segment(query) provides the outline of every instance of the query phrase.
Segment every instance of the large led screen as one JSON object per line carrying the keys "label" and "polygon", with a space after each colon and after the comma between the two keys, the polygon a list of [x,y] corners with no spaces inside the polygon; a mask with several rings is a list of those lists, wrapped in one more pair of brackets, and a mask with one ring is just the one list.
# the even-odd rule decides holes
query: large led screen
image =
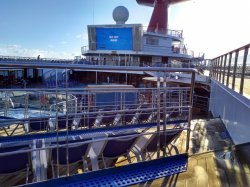
{"label": "large led screen", "polygon": [[132,50],[132,28],[96,28],[96,49],[99,50]]}

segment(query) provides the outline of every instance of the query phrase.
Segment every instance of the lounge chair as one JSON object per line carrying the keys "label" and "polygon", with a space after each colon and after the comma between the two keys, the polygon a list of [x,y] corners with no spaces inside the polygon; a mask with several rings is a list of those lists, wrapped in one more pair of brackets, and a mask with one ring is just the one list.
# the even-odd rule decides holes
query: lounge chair
{"label": "lounge chair", "polygon": [[67,121],[68,123],[68,129],[70,130],[72,126],[73,118],[73,116],[68,116],[68,119],[67,116],[59,116],[58,119],[58,129],[66,129],[67,125]]}
{"label": "lounge chair", "polygon": [[[52,174],[54,179],[55,175],[54,166],[58,166],[59,168],[59,165],[64,166],[65,166],[68,164],[74,164],[80,162],[84,163],[83,164],[83,169],[84,171],[88,171],[88,166],[85,158],[86,158],[89,149],[89,145],[91,144],[83,144],[71,145],[74,143],[78,143],[90,140],[91,139],[85,139],[81,140],[69,140],[68,143],[68,145],[66,141],[59,142],[59,145],[64,145],[63,147],[53,148],[52,149],[51,154],[51,158]],[[54,142],[53,146],[57,145]],[[68,162],[67,159],[67,155],[68,157]],[[57,155],[57,151],[58,149],[58,153]]]}
{"label": "lounge chair", "polygon": [[[21,124],[24,128],[23,122],[22,122],[17,119],[12,117],[0,116],[0,120],[1,126],[0,124],[0,129],[3,129],[7,136],[12,136]],[[10,129],[10,125],[15,125],[15,128],[14,129]],[[7,120],[12,120],[10,121]],[[25,131],[25,128],[24,129]]]}
{"label": "lounge chair", "polygon": [[[129,162],[131,162],[130,159],[129,153],[132,148],[134,145],[135,141],[138,137],[139,133],[135,132],[131,132],[133,133],[119,134],[113,135],[109,135],[109,138],[114,138],[121,137],[117,139],[111,139],[107,141],[102,153],[102,159],[104,167],[104,168],[108,167],[114,163],[113,161],[115,161],[119,158],[117,157],[123,156],[127,157]],[[130,137],[125,137],[128,136]]]}
{"label": "lounge chair", "polygon": [[28,129],[25,130],[28,132],[43,131],[47,131],[48,127],[48,122],[49,118],[47,117],[44,117],[40,118],[31,118],[28,123]]}
{"label": "lounge chair", "polygon": [[108,126],[112,125],[116,116],[116,113],[114,112],[110,112],[108,113],[104,113],[102,119],[101,123],[104,125]]}
{"label": "lounge chair", "polygon": [[[13,176],[20,173],[20,172],[24,172],[26,177],[26,183],[28,183],[30,171],[30,162],[31,164],[30,158],[30,154],[29,152],[10,154],[12,155],[6,155],[2,156],[1,153],[5,153],[9,152],[18,151],[28,150],[30,146],[26,145],[19,146],[5,147],[0,148],[0,176]],[[4,187],[4,184],[0,184],[3,185]]]}
{"label": "lounge chair", "polygon": [[[143,161],[148,159],[151,160],[152,158],[151,153],[153,153],[153,154],[157,152],[157,144],[160,137],[160,144],[159,148],[161,152],[162,151],[165,149],[167,149],[167,153],[165,154],[170,154],[171,156],[172,150],[173,148],[176,154],[179,154],[177,147],[173,144],[170,143],[175,139],[181,134],[182,130],[183,129],[177,128],[176,129],[168,130],[164,133],[162,130],[158,136],[156,133],[148,135],[142,136],[138,139],[134,146],[133,151],[136,154],[138,162],[139,161]],[[141,155],[141,159],[140,157]]]}

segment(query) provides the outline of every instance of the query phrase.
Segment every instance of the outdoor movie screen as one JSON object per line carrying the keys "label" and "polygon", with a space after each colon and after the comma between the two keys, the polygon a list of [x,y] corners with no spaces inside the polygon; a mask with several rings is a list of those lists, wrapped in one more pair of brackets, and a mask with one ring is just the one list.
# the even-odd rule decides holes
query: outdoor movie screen
{"label": "outdoor movie screen", "polygon": [[132,50],[132,28],[96,28],[96,49],[99,50]]}

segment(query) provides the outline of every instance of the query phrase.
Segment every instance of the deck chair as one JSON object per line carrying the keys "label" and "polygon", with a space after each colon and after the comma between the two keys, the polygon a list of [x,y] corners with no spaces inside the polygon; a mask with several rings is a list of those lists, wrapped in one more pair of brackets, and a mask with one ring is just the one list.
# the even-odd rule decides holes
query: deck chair
{"label": "deck chair", "polygon": [[97,115],[98,114],[89,114],[87,115],[82,115],[79,123],[78,127],[83,128],[92,128],[95,122]]}
{"label": "deck chair", "polygon": [[[73,117],[74,116],[69,116],[68,119],[68,129],[70,130],[74,129],[78,129],[81,119],[81,116],[77,116]],[[66,120],[67,122],[66,116],[62,116],[64,117],[58,117],[58,129],[66,129]],[[49,128],[48,126],[49,131],[53,131],[56,130],[56,118],[50,118],[49,121],[49,126],[48,124]]]}
{"label": "deck chair", "polygon": [[[3,129],[3,130],[6,134],[8,136],[12,136],[21,124],[24,128],[23,122],[19,121],[15,118],[12,117],[0,116],[0,121],[1,125],[0,130]],[[15,125],[15,128],[13,129],[10,128],[11,125]],[[9,120],[17,120],[15,121],[7,121]],[[1,122],[4,121],[6,122]],[[24,129],[25,131],[25,128]]]}
{"label": "deck chair", "polygon": [[139,122],[141,123],[145,123],[150,122],[153,120],[151,118],[154,116],[151,117],[152,114],[153,116],[153,111],[146,110],[142,110],[139,117]]}
{"label": "deck chair", "polygon": [[48,117],[43,117],[39,118],[31,118],[28,123],[28,129],[25,130],[28,132],[43,131],[47,131],[48,127],[48,123],[49,119]]}
{"label": "deck chair", "polygon": [[[139,133],[135,132],[131,132],[133,133],[126,133],[113,135],[109,135],[109,138],[120,137],[119,139],[112,139],[107,141],[102,153],[102,160],[104,167],[105,168],[110,167],[110,165],[114,164],[114,160],[115,161],[119,158],[117,157],[123,156],[127,157],[128,161],[131,162],[131,160],[129,154],[130,151],[134,145],[135,141],[138,137]],[[123,137],[129,135],[134,135],[136,136],[128,137]]]}
{"label": "deck chair", "polygon": [[126,123],[131,123],[132,120],[135,113],[136,112],[126,111],[123,113],[123,118],[125,123],[128,124]]}
{"label": "deck chair", "polygon": [[[178,138],[182,131],[181,129],[172,129],[177,131],[166,131],[165,133],[161,131],[159,136],[156,134],[147,135],[147,139],[145,136],[141,136],[140,139],[138,139],[133,148],[133,152],[134,152],[136,156],[138,161],[143,161],[148,159],[151,160],[152,158],[151,153],[153,153],[153,154],[157,152],[157,146],[158,138],[160,138],[160,150],[163,151],[165,147],[168,155],[169,153],[171,156],[172,149],[174,149],[175,153],[178,154],[179,154],[179,152],[177,148],[172,142],[174,139]],[[140,157],[141,155],[141,159]]]}
{"label": "deck chair", "polygon": [[107,127],[111,126],[115,126],[118,125],[118,124],[121,120],[122,115],[118,112],[120,111],[117,111],[117,108],[113,106],[108,106],[110,107],[106,107],[104,110],[105,112],[109,112],[107,113],[103,113],[102,122],[101,120],[102,125],[106,125]]}
{"label": "deck chair", "polygon": [[150,122],[156,122],[157,112],[156,111],[152,111],[147,121]]}
{"label": "deck chair", "polygon": [[80,122],[79,123],[79,127],[85,127],[89,128],[98,127],[100,126],[102,121],[103,115],[100,109],[98,112],[98,113],[93,114],[89,113],[90,114],[84,114],[81,118]]}
{"label": "deck chair", "polygon": [[138,123],[139,118],[140,114],[140,112],[138,111],[130,111],[128,108],[123,114],[123,119],[126,125],[127,124],[134,124]]}
{"label": "deck chair", "polygon": [[109,113],[104,113],[102,118],[102,122],[100,122],[104,125],[108,126],[112,125],[116,116],[116,113],[115,112],[111,112]]}
{"label": "deck chair", "polygon": [[0,176],[9,176],[18,174],[21,172],[25,172],[26,179],[26,183],[28,183],[29,178],[31,161],[30,160],[30,153],[28,152],[22,153],[18,153],[10,155],[1,156],[1,153],[4,153],[22,150],[28,150],[30,146],[26,145],[18,145],[20,146],[4,147],[0,148]]}
{"label": "deck chair", "polygon": [[[165,114],[162,110],[160,113],[160,118],[163,122],[165,118],[166,121],[174,121],[179,119],[180,120],[178,117],[180,114],[178,110],[179,109],[177,109],[173,108],[175,109],[171,109],[167,111],[166,112]],[[156,116],[157,118],[157,113]]]}
{"label": "deck chair", "polygon": [[113,126],[116,126],[121,125],[122,115],[120,113],[116,113],[116,114],[112,123]]}
{"label": "deck chair", "polygon": [[[86,158],[89,148],[89,144],[72,145],[72,143],[78,143],[90,140],[91,139],[81,139],[79,140],[69,140],[68,143],[68,162],[70,165],[75,164],[81,162],[83,163],[83,169],[84,171],[88,171],[88,167],[87,163]],[[58,148],[58,155],[57,152],[57,148],[52,148],[51,153],[51,157],[52,175],[54,179],[55,177],[55,172],[54,167],[57,166],[66,166],[67,164],[67,148],[66,141],[62,141],[58,143],[60,144],[59,145],[65,144],[65,146],[61,147]],[[57,156],[58,158],[58,164],[57,161]],[[51,145],[56,145],[55,143]]]}
{"label": "deck chair", "polygon": [[101,112],[99,112],[96,117],[94,122],[93,127],[100,127],[102,121],[103,115]]}
{"label": "deck chair", "polygon": [[68,119],[67,119],[67,116],[58,116],[58,129],[66,129],[67,125],[67,120],[68,120],[68,129],[70,130],[72,126],[73,120],[73,116],[68,116]]}

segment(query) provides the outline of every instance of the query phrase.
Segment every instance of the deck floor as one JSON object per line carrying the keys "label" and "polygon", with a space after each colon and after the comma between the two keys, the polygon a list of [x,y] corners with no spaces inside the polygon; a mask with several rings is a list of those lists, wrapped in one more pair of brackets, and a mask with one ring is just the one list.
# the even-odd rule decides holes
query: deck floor
{"label": "deck floor", "polygon": [[190,156],[188,162],[188,168],[187,172],[181,174],[146,182],[142,184],[134,185],[134,187],[138,186],[142,187],[151,186],[166,186],[187,187],[226,187],[233,186],[238,187],[240,186],[245,187],[250,186],[250,175],[249,168],[245,170],[238,164],[227,159],[219,158],[218,154],[222,152],[211,152],[206,152],[208,153],[197,154]]}
{"label": "deck floor", "polygon": [[[136,185],[133,185],[133,187],[154,187],[165,186],[188,187],[250,187],[250,164],[238,156],[233,150],[233,152],[229,149],[232,145],[231,139],[225,135],[226,130],[223,124],[220,119],[215,119],[205,120],[199,119],[201,120],[192,120],[191,133],[190,146],[189,153],[188,168],[187,172],[176,175],[169,177],[159,179]],[[179,139],[178,148],[181,152],[185,150],[185,131]],[[250,153],[247,157],[250,157]]]}

